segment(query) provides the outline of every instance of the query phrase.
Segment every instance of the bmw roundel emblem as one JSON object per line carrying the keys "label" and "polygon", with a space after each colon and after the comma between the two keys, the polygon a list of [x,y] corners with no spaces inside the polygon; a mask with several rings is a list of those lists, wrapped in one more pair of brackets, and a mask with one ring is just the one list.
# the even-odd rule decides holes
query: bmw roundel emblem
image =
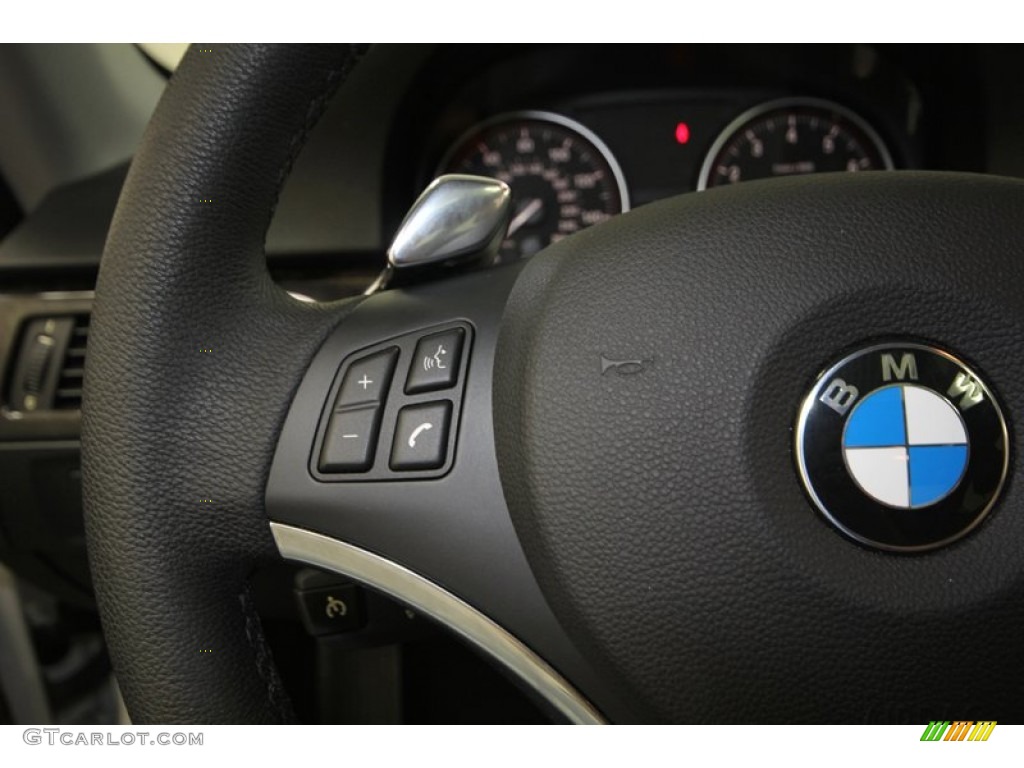
{"label": "bmw roundel emblem", "polygon": [[973,529],[994,506],[1008,470],[1008,431],[1001,411],[991,392],[975,372],[947,352],[917,343],[888,343],[865,348],[842,359],[821,375],[801,406],[796,431],[796,456],[800,476],[813,502],[831,523],[858,542],[886,550],[909,551],[931,549],[951,542]]}

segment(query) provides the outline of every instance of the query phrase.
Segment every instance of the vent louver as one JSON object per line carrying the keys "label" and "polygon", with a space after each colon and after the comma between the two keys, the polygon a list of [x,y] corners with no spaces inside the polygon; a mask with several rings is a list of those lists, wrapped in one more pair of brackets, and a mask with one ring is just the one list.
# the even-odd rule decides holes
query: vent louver
{"label": "vent louver", "polygon": [[89,332],[90,316],[82,312],[73,314],[28,317],[25,321],[20,333],[20,343],[12,361],[13,369],[5,395],[3,405],[11,411],[24,414],[63,411],[77,411],[81,408],[86,348]]}
{"label": "vent louver", "polygon": [[83,382],[86,348],[88,338],[90,318],[88,314],[78,314],[73,317],[73,325],[62,358],[54,394],[53,408],[59,410],[77,410],[81,408]]}

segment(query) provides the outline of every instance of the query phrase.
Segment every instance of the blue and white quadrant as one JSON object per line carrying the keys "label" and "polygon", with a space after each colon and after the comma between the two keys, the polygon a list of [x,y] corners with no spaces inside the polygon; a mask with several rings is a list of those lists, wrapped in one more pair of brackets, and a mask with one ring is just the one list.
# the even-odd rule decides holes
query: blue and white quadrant
{"label": "blue and white quadrant", "polygon": [[864,492],[883,504],[901,508],[919,508],[941,501],[955,489],[963,476],[968,457],[968,439],[964,423],[953,404],[933,390],[914,385],[894,385],[875,390],[855,406],[846,423],[843,436],[843,454],[848,471]]}

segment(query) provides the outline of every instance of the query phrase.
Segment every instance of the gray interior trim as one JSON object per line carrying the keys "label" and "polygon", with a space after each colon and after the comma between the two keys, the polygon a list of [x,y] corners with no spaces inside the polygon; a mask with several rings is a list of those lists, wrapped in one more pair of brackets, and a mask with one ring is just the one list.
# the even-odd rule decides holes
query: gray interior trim
{"label": "gray interior trim", "polygon": [[0,169],[25,211],[32,211],[50,191],[127,161],[132,156],[167,81],[134,45],[126,43],[65,45],[21,44],[0,46],[0,102],[5,106],[0,115]]}
{"label": "gray interior trim", "polygon": [[95,298],[95,293],[91,290],[79,290],[75,291],[70,290],[66,291],[49,291],[26,293],[4,293],[0,292],[0,300],[11,299],[23,299],[47,301],[86,300],[91,300]]}
{"label": "gray interior trim", "polygon": [[578,724],[602,724],[606,721],[589,702],[550,666],[511,634],[474,608],[436,584],[401,566],[380,556],[329,537],[292,526],[271,522],[270,526],[280,552],[287,559],[305,563],[347,576],[392,597],[441,623],[500,663],[524,682],[570,722]]}

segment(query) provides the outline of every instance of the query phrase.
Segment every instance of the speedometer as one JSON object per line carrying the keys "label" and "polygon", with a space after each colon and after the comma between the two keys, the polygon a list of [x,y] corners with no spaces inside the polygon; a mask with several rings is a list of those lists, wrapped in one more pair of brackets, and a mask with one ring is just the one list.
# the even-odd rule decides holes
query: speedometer
{"label": "speedometer", "polygon": [[628,195],[621,169],[608,148],[595,134],[579,123],[564,116],[546,112],[520,112],[497,117],[480,124],[464,135],[446,155],[438,173],[462,173],[496,178],[508,184],[512,192],[512,212],[507,236],[495,258],[495,263],[505,263],[530,256],[550,244],[629,209]]}
{"label": "speedometer", "polygon": [[815,99],[786,99],[763,104],[742,114],[726,127],[712,146],[701,169],[698,189],[757,179],[822,172],[880,170],[894,168],[890,154],[879,136],[866,121],[838,104]]}

